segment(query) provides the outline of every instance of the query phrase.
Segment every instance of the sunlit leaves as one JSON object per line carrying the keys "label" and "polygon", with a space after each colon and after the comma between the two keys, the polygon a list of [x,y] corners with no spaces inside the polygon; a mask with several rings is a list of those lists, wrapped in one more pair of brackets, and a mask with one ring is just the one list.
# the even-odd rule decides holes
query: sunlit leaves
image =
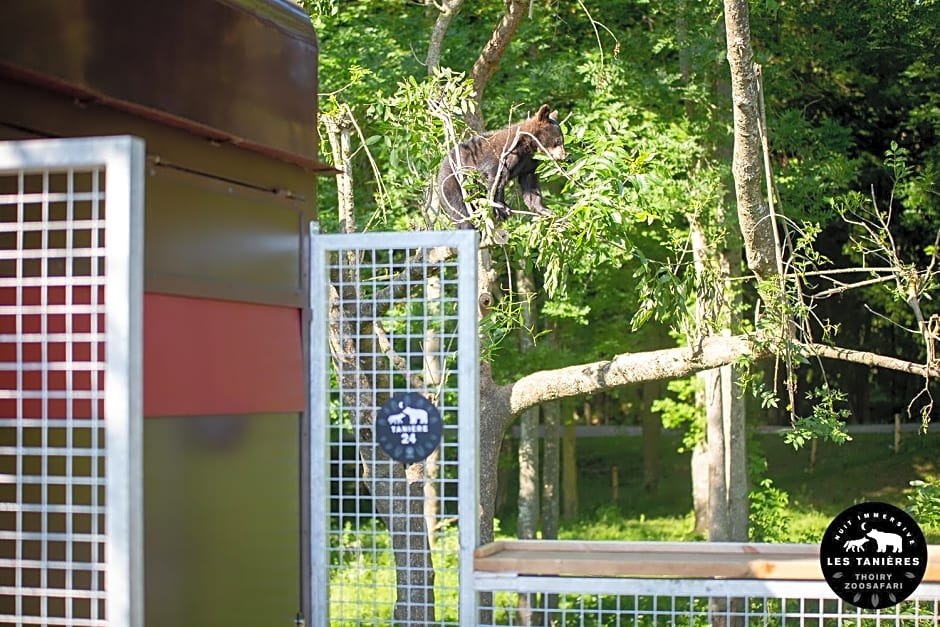
{"label": "sunlit leaves", "polygon": [[[508,269],[526,261],[536,269],[542,315],[560,326],[586,359],[603,350],[631,349],[668,327],[681,329],[696,299],[713,293],[715,272],[696,278],[690,253],[689,218],[697,218],[712,248],[735,245],[736,227],[715,218],[719,204],[729,215],[730,105],[722,90],[728,75],[717,5],[706,3],[538,3],[523,23],[487,90],[483,105],[489,128],[498,128],[547,102],[560,110],[570,159],[565,163],[542,162],[539,171],[546,204],[558,214],[553,220],[520,215],[498,226],[509,233],[509,246],[495,250]],[[807,364],[787,336],[794,321],[808,337],[902,355],[918,354],[898,325],[915,328],[903,282],[877,282],[850,296],[839,287],[876,276],[823,273],[846,263],[884,264],[889,238],[876,229],[864,243],[857,226],[839,220],[849,215],[875,217],[872,206],[894,209],[889,234],[911,280],[940,253],[934,239],[940,219],[940,150],[937,146],[938,110],[938,3],[871,0],[846,9],[837,3],[756,3],[752,8],[751,28],[764,77],[774,193],[784,244],[785,281],[756,284],[745,276],[739,316],[802,369],[790,384],[803,391],[809,370],[817,383],[819,364]],[[347,103],[354,112],[363,132],[354,160],[357,204],[362,215],[384,211],[371,228],[426,228],[423,215],[428,190],[444,154],[464,133],[462,122],[473,100],[459,70],[427,79],[423,55],[436,10],[428,4],[304,0],[313,15],[320,37],[321,110]],[[503,9],[502,2],[466,3],[448,30],[442,64],[468,71]],[[922,274],[918,290],[928,317],[936,312],[934,278]],[[328,180],[321,179],[321,220],[335,213]],[[798,415],[820,400],[795,392]],[[760,392],[760,407],[772,406],[772,388]],[[832,299],[821,306],[811,298],[832,288]],[[611,29],[600,33],[601,49],[594,32],[599,23]],[[516,325],[513,315],[505,315],[499,324]],[[483,222],[496,227],[486,207]],[[510,194],[510,203],[522,210],[521,202]],[[867,306],[881,315],[867,316]]]}
{"label": "sunlit leaves", "polygon": [[391,216],[385,223],[402,220],[425,229],[424,214],[430,203],[430,191],[440,163],[449,148],[456,144],[465,132],[464,117],[473,108],[472,85],[463,75],[446,68],[440,68],[433,76],[420,78],[409,76],[398,82],[394,92],[367,107],[366,112],[381,135],[375,136],[387,165],[383,178],[388,204],[391,208]]}
{"label": "sunlit leaves", "polygon": [[915,516],[920,524],[940,527],[940,477],[927,476],[922,480],[915,480],[910,482],[911,492],[908,496],[908,511]]}
{"label": "sunlit leaves", "polygon": [[831,388],[827,385],[823,385],[809,391],[805,397],[811,402],[812,415],[797,418],[794,422],[792,430],[785,434],[784,441],[797,449],[811,440],[818,438],[822,440],[842,444],[852,439],[845,429],[845,420],[851,415],[845,403],[847,399],[845,393]]}

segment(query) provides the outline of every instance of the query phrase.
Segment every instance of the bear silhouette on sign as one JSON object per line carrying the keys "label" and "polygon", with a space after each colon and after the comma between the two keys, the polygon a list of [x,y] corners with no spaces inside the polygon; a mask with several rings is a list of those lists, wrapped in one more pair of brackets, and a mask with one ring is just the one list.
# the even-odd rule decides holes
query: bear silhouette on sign
{"label": "bear silhouette on sign", "polygon": [[866,535],[876,541],[878,554],[887,552],[887,548],[891,547],[893,553],[902,553],[902,539],[898,534],[883,532],[872,529]]}
{"label": "bear silhouette on sign", "polygon": [[401,424],[406,415],[409,419],[409,424],[413,425],[418,424],[428,425],[428,415],[427,411],[409,406],[405,406],[403,402],[399,401],[398,406],[401,411],[398,413],[389,415],[387,419],[390,425]]}

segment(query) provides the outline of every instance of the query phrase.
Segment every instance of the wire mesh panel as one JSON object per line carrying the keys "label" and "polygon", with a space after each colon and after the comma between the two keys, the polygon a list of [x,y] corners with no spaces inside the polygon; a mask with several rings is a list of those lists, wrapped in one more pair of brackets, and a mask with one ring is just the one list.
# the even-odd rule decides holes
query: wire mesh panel
{"label": "wire mesh panel", "polygon": [[0,142],[0,568],[0,623],[7,625],[141,625],[142,574],[141,565],[141,351],[143,143],[135,138],[113,138]]}
{"label": "wire mesh panel", "polygon": [[312,308],[311,347],[312,395],[311,542],[313,625],[457,625],[462,615],[472,624],[474,595],[470,584],[461,589],[460,580],[472,581],[472,554],[477,538],[476,432],[478,388],[476,264],[476,235],[475,231],[312,236],[311,288]]}
{"label": "wire mesh panel", "polygon": [[536,577],[478,574],[477,585],[491,603],[480,607],[481,615],[489,618],[480,625],[612,626],[699,626],[862,627],[873,626],[933,627],[940,623],[940,584],[922,584],[914,594],[901,604],[883,610],[865,610],[845,603],[834,594],[823,581],[592,578],[588,577]]}

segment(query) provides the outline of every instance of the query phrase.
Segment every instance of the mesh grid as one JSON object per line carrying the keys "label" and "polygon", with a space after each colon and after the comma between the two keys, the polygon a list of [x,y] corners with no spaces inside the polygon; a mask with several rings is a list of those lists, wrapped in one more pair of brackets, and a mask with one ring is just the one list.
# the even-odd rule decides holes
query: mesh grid
{"label": "mesh grid", "polygon": [[110,319],[105,305],[106,277],[106,167],[0,170],[0,507],[1,623],[21,625],[110,625],[106,583],[111,537],[108,502],[107,442],[112,425],[126,432],[126,424],[105,423],[107,364]]}
{"label": "mesh grid", "polygon": [[[327,519],[324,546],[314,548],[314,568],[319,558],[326,572],[330,625],[432,624],[457,625],[459,612],[460,532],[459,465],[466,461],[460,444],[460,421],[475,420],[474,406],[461,401],[461,376],[460,299],[470,297],[475,304],[475,276],[460,267],[476,260],[472,249],[449,248],[434,242],[415,243],[415,234],[373,234],[365,246],[350,239],[320,236],[320,245],[336,247],[325,250],[314,270],[327,278],[330,297],[327,333],[335,354],[326,398],[329,404],[329,425],[325,432],[326,447],[313,446],[313,450],[329,450]],[[443,423],[440,445],[424,460],[409,464],[396,461],[378,444],[375,426],[380,408],[396,394],[418,392],[438,408]],[[475,240],[461,236],[461,240],[474,245]],[[318,305],[314,288],[314,309]]]}
{"label": "mesh grid", "polygon": [[844,603],[829,590],[824,582],[779,582],[698,580],[652,580],[519,577],[504,585],[484,586],[494,593],[481,596],[493,601],[480,607],[483,625],[620,626],[634,625],[677,626],[821,626],[841,627],[894,626],[917,627],[936,626],[940,620],[940,584],[924,584],[906,601],[894,607],[881,610],[864,610]]}

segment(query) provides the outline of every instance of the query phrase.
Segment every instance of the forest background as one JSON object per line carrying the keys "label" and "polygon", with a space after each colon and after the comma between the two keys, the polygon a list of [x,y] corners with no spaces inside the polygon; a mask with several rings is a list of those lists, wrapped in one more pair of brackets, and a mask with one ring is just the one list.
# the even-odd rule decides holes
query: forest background
{"label": "forest background", "polygon": [[[732,109],[722,7],[719,2],[532,1],[481,95],[468,77],[483,48],[511,2],[403,2],[304,0],[319,35],[323,153],[336,157],[328,126],[342,117],[352,141],[341,168],[352,175],[356,230],[428,229],[427,194],[444,153],[480,119],[488,130],[521,120],[546,102],[560,111],[570,158],[562,164],[545,163],[541,170],[546,203],[560,216],[555,220],[514,219],[505,225],[508,241],[492,252],[503,293],[486,321],[484,350],[496,381],[510,381],[537,371],[609,359],[617,354],[688,345],[701,337],[710,314],[697,303],[714,297],[740,332],[760,325],[759,284],[750,278],[732,220]],[[750,4],[750,34],[762,81],[768,163],[777,220],[786,236],[786,260],[799,275],[797,306],[787,312],[813,337],[915,363],[933,363],[932,335],[923,332],[936,311],[934,266],[940,220],[940,48],[940,5],[933,1],[866,0],[840,3],[769,0]],[[736,373],[748,427],[784,425],[787,444],[813,446],[820,439],[846,443],[844,423],[911,422],[926,427],[932,416],[932,380],[884,368],[796,356],[789,365],[768,358]],[[540,408],[542,415],[522,417],[523,431],[544,423],[544,451],[535,450],[543,538],[557,534],[558,495],[575,493],[575,486],[558,487],[562,456],[550,436],[576,424],[643,425],[644,489],[656,493],[660,426],[682,430],[682,449],[693,452],[705,438],[707,405],[700,377],[623,386]],[[786,495],[761,477],[767,462],[753,449],[749,459],[752,538],[771,508],[786,507]],[[323,231],[343,230],[336,186],[323,182],[318,200]],[[940,520],[940,496],[932,466],[910,497]],[[918,283],[916,308],[893,273],[878,268],[908,269]],[[710,271],[696,242],[701,235],[709,247],[729,267]],[[439,58],[429,56],[444,12],[457,5],[439,42]],[[521,450],[520,472],[534,453]],[[576,454],[570,436],[565,451]]]}

